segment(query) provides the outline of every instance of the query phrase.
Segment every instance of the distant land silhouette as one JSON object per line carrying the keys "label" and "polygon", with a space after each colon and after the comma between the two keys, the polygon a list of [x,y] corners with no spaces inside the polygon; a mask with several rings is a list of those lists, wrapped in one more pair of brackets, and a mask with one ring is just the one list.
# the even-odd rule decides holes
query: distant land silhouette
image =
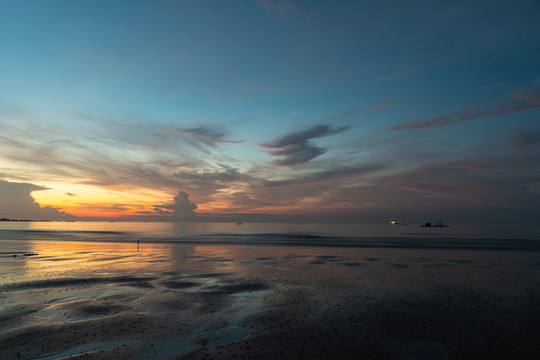
{"label": "distant land silhouette", "polygon": [[49,222],[49,220],[43,220],[25,219],[16,219],[4,218],[0,218],[0,221],[6,221],[23,222]]}

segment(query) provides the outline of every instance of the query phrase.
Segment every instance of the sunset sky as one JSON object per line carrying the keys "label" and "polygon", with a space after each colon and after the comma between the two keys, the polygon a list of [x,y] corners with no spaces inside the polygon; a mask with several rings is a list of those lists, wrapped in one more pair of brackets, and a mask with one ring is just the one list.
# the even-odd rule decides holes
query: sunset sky
{"label": "sunset sky", "polygon": [[540,217],[540,5],[539,1],[316,1],[312,0],[178,1],[9,1],[0,1],[0,218],[65,219],[193,220],[200,219],[380,222],[395,219],[413,222],[437,221],[440,217],[450,222],[530,222]]}

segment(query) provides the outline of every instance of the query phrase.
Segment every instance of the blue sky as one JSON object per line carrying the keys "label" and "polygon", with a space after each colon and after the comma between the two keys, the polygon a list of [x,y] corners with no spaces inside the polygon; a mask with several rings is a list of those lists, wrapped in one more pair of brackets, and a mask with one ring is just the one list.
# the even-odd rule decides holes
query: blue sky
{"label": "blue sky", "polygon": [[[227,216],[260,219],[383,221],[397,217],[414,222],[442,217],[462,223],[475,216],[487,222],[513,215],[513,221],[527,221],[539,215],[540,164],[540,3],[533,1],[400,2],[255,0],[251,1],[3,1],[0,7],[0,188],[6,194],[0,208],[7,217],[115,216],[141,219]],[[188,211],[179,211],[181,199]]]}

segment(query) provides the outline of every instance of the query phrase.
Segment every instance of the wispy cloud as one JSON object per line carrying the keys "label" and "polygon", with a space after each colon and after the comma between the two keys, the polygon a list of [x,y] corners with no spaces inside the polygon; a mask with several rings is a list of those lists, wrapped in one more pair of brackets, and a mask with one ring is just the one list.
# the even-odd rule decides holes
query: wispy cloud
{"label": "wispy cloud", "polygon": [[286,135],[270,143],[259,144],[261,147],[281,150],[267,151],[272,156],[283,156],[285,159],[276,160],[273,164],[280,166],[293,166],[307,162],[325,153],[326,149],[318,147],[310,143],[310,139],[318,138],[339,133],[349,129],[349,127],[345,126],[337,128],[332,128],[326,125],[316,125],[305,131]]}
{"label": "wispy cloud", "polygon": [[225,165],[220,165],[218,168],[187,169],[178,171],[171,175],[171,181],[173,182],[183,189],[199,196],[210,197],[214,194],[222,190],[226,190],[234,184],[238,182],[246,181],[249,177],[245,174],[242,174],[238,169]]}
{"label": "wispy cloud", "polygon": [[267,187],[283,187],[299,185],[304,187],[309,184],[315,184],[320,185],[323,183],[330,181],[338,181],[349,178],[355,178],[372,173],[376,171],[384,169],[386,165],[380,164],[369,164],[367,165],[351,166],[321,171],[302,176],[296,176],[293,178],[282,180],[267,180],[263,182],[263,185]]}
{"label": "wispy cloud", "polygon": [[225,132],[203,126],[193,128],[188,128],[184,129],[180,128],[172,128],[173,131],[179,134],[186,135],[193,138],[196,141],[209,146],[213,146],[217,143],[242,143],[242,141],[227,140],[225,137],[226,136]]}
{"label": "wispy cloud", "polygon": [[[0,116],[0,155],[3,160],[0,166],[0,172],[8,173],[10,179],[17,178],[24,181],[34,181],[38,178],[46,182],[68,182],[112,188],[126,186],[130,187],[161,188],[166,191],[181,188],[182,183],[194,184],[196,180],[187,175],[216,175],[207,177],[206,185],[211,180],[217,183],[217,172],[226,172],[230,178],[232,172],[217,165],[225,153],[224,148],[240,142],[228,139],[228,134],[221,126],[211,127],[204,126],[192,127],[166,126],[154,126],[138,123],[135,119],[130,123],[93,116],[74,117],[72,121],[60,128],[52,126],[50,122],[37,116],[31,119],[20,117],[10,119]],[[28,136],[28,134],[39,134],[39,136]],[[17,164],[25,164],[22,169]],[[15,173],[12,168],[19,168]]]}
{"label": "wispy cloud", "polygon": [[457,122],[485,118],[489,118],[536,109],[540,108],[540,86],[536,86],[525,89],[508,94],[502,99],[492,102],[487,108],[480,108],[473,106],[464,107],[450,114],[444,115],[430,119],[426,121],[416,122],[411,122],[393,127],[392,130],[414,130],[436,128],[450,125]]}
{"label": "wispy cloud", "polygon": [[[267,214],[276,213],[326,215],[369,208],[379,216],[397,211],[419,211],[420,207],[434,209],[442,203],[454,208],[487,204],[497,206],[533,206],[538,203],[538,196],[531,196],[530,179],[538,179],[536,167],[538,160],[538,129],[514,131],[497,140],[497,153],[491,148],[478,150],[464,162],[462,156],[433,147],[415,149],[416,141],[412,144],[390,141],[390,149],[380,144],[362,145],[357,155],[344,157],[333,147],[328,157],[311,161],[327,151],[322,138],[348,131],[348,126],[313,125],[260,144],[275,160],[274,164],[249,163],[223,155],[230,146],[227,128],[199,126],[156,126],[121,123],[110,124],[108,129],[99,122],[86,123],[84,130],[77,126],[53,127],[39,120],[4,122],[0,118],[0,125],[5,124],[0,135],[0,172],[10,173],[9,180],[18,175],[21,182],[58,182],[92,184],[109,190],[154,192],[164,200],[180,191],[185,194],[172,201],[155,200],[138,207],[124,204],[79,204],[90,210],[122,214],[138,212],[140,217],[173,219],[175,215],[193,216],[195,209],[199,215],[215,213],[250,213]],[[10,164],[26,164],[14,171],[9,169]],[[388,106],[381,102],[369,108]],[[41,136],[27,136],[38,132]]]}
{"label": "wispy cloud", "polygon": [[457,163],[442,163],[423,166],[394,176],[380,179],[375,183],[378,190],[398,192],[407,198],[427,204],[433,207],[444,207],[450,204],[454,207],[459,206],[516,206],[531,205],[537,203],[540,198],[531,196],[528,191],[528,187],[521,183],[528,182],[518,168],[513,169],[511,164],[455,162]]}
{"label": "wispy cloud", "polygon": [[238,120],[232,123],[232,125],[237,125],[252,121],[263,117],[268,114],[269,114],[270,111],[268,110],[265,111],[257,114],[252,115],[240,120]]}

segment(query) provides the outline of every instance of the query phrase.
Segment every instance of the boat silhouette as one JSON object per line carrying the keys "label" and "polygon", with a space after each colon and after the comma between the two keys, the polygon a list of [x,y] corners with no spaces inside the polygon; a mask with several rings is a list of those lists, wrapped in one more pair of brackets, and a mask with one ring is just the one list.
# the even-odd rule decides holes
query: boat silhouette
{"label": "boat silhouette", "polygon": [[433,223],[428,222],[423,225],[420,226],[422,227],[448,227],[450,226],[442,223],[442,219],[440,219],[437,223],[431,224]]}

